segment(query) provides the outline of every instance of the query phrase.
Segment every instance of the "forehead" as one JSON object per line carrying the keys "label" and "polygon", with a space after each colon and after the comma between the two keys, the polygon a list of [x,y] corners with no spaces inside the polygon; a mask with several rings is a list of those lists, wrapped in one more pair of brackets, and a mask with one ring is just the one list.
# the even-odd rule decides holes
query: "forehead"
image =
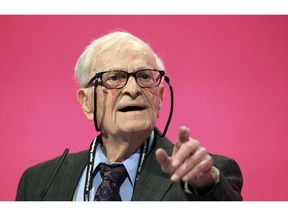
{"label": "forehead", "polygon": [[119,69],[129,71],[134,71],[139,69],[148,68],[156,68],[156,60],[153,52],[150,47],[144,44],[140,43],[136,41],[126,41],[128,42],[120,43],[110,47],[104,51],[100,52],[95,51],[94,56],[93,63],[93,71],[98,72],[116,69]]}

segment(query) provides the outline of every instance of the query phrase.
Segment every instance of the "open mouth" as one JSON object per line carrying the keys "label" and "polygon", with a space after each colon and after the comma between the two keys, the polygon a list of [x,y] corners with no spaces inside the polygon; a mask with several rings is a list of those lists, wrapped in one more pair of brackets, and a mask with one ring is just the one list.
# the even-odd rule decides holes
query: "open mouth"
{"label": "open mouth", "polygon": [[137,106],[126,106],[128,107],[124,107],[118,110],[121,112],[125,112],[136,111],[141,111],[145,109],[145,107]]}

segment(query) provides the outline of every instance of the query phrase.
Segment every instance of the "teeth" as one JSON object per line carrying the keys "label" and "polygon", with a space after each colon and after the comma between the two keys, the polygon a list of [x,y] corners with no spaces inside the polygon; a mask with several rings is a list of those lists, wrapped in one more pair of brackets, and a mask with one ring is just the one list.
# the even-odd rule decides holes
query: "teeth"
{"label": "teeth", "polygon": [[125,107],[119,110],[119,111],[123,112],[136,111],[140,111],[144,109],[143,107],[135,106],[128,106],[130,107]]}

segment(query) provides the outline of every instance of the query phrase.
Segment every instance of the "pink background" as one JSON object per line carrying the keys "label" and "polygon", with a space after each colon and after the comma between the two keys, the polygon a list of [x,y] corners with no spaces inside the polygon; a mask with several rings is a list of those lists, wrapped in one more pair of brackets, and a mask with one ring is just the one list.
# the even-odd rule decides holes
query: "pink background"
{"label": "pink background", "polygon": [[[76,91],[78,86],[73,79],[73,69],[77,59],[88,43],[95,38],[116,29],[124,29],[149,42],[154,49],[164,61],[175,92],[175,110],[167,136],[172,141],[176,140],[178,127],[184,125],[191,128],[191,136],[199,140],[211,152],[228,156],[235,159],[241,167],[244,178],[243,194],[244,200],[288,200],[288,174],[287,170],[288,136],[288,101],[287,97],[288,87],[288,16],[243,16],[207,16],[201,15],[147,16],[55,16],[11,16],[0,16],[0,96],[1,100],[0,113],[0,169],[1,173],[0,184],[0,200],[14,200],[19,179],[26,168],[35,164],[60,155],[67,146],[72,153],[88,148],[96,133],[92,123],[87,120],[76,100]],[[163,109],[159,121],[159,126],[162,131],[167,118],[169,107],[169,91],[166,87],[167,92]]]}

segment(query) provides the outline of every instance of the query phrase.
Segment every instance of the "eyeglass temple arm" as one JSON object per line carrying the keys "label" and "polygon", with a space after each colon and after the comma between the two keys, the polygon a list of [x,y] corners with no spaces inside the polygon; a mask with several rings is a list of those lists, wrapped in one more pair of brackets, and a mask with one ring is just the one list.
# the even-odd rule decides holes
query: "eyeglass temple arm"
{"label": "eyeglass temple arm", "polygon": [[170,111],[168,119],[164,130],[162,134],[158,134],[162,137],[164,137],[165,136],[171,121],[172,116],[174,107],[174,95],[172,86],[170,82],[170,80],[168,76],[164,75],[164,79],[165,81],[168,85],[169,86],[171,99],[170,104],[171,104],[170,107]]}
{"label": "eyeglass temple arm", "polygon": [[94,120],[94,124],[96,131],[100,132],[100,128],[98,127],[97,118],[96,113],[97,115],[97,103],[96,99],[97,101],[97,96],[96,89],[98,85],[98,81],[99,80],[95,79],[94,90],[94,111],[93,116],[94,114],[93,118]]}

